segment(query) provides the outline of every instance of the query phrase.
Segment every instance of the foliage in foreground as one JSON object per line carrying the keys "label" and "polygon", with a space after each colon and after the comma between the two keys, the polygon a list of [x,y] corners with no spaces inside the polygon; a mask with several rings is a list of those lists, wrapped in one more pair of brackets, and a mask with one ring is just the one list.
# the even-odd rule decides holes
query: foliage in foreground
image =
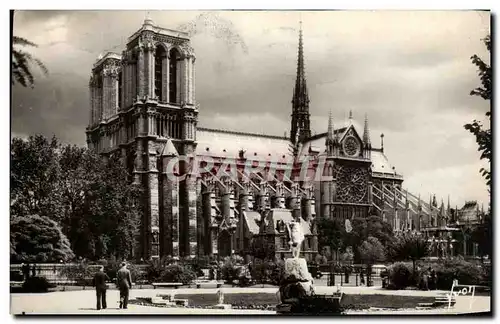
{"label": "foliage in foreground", "polygon": [[411,233],[413,234],[403,234],[396,237],[393,243],[389,246],[388,252],[390,259],[397,261],[412,261],[413,265],[413,272],[417,271],[416,270],[416,262],[430,254],[430,242],[424,237],[420,235]]}
{"label": "foliage in foreground", "polygon": [[44,215],[55,221],[70,242],[72,250],[77,256],[92,260],[97,260],[114,256],[120,259],[129,258],[137,240],[141,206],[140,202],[141,188],[131,183],[128,171],[121,163],[119,154],[113,154],[106,159],[90,150],[73,146],[62,146],[55,137],[50,140],[38,134],[27,139],[13,138],[11,148],[11,213],[15,216]]}
{"label": "foliage in foreground", "polygon": [[422,270],[418,271],[418,269],[414,270],[411,263],[396,263],[388,267],[389,289],[404,289],[408,287],[417,287],[421,282],[424,270],[425,272],[429,266],[436,272],[436,289],[447,290],[451,289],[454,279],[457,279],[460,284],[471,285],[491,285],[491,267],[472,263],[459,258],[447,259],[440,262],[424,266]]}
{"label": "foliage in foreground", "polygon": [[[474,120],[472,122],[465,125],[463,127],[475,136],[478,146],[478,150],[481,154],[480,159],[486,159],[491,165],[492,149],[492,139],[491,128],[484,126],[480,121]],[[485,62],[475,54],[471,58],[473,64],[477,66],[479,71],[478,73],[481,82],[481,86],[474,89],[470,92],[470,95],[478,96],[489,101],[491,106],[492,90],[492,66]],[[481,168],[480,172],[485,179],[488,187],[490,188],[491,184],[491,171],[485,168]],[[489,53],[491,50],[491,38],[488,34],[483,41]],[[490,123],[491,120],[491,107],[485,115]]]}
{"label": "foliage in foreground", "polygon": [[19,84],[25,87],[34,87],[34,76],[32,70],[33,65],[35,65],[41,70],[44,75],[48,75],[48,70],[44,64],[38,59],[34,57],[29,53],[22,49],[21,47],[37,47],[36,44],[24,38],[16,36],[13,36],[12,41],[12,84]]}
{"label": "foliage in foreground", "polygon": [[52,288],[56,286],[54,285],[49,283],[47,279],[44,277],[30,277],[24,282],[22,287],[22,291],[26,293],[41,293],[48,292],[49,288]]}
{"label": "foliage in foreground", "polygon": [[31,215],[26,216],[15,216],[11,217],[10,226],[10,239],[11,249],[10,256],[11,262],[38,262],[36,263],[67,261],[73,258],[74,255],[70,247],[70,243],[56,222],[45,216]]}

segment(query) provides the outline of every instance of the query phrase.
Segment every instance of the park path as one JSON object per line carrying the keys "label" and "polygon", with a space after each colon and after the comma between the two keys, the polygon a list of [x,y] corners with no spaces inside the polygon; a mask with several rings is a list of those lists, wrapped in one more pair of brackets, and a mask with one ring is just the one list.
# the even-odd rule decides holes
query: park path
{"label": "park path", "polygon": [[[183,308],[163,308],[135,305],[130,305],[128,310],[118,310],[119,294],[118,290],[108,290],[107,297],[108,309],[99,311],[95,310],[95,290],[80,290],[75,291],[55,292],[43,294],[10,294],[10,304],[11,314],[49,314],[94,314],[98,315],[135,314],[202,314],[206,315],[217,314],[250,314],[259,315],[274,314],[274,311],[250,310],[218,310]],[[434,314],[480,312],[490,311],[490,297],[476,296],[471,308],[469,308],[470,296],[458,296],[456,305],[451,310],[443,309],[421,310],[392,310],[370,311],[348,311],[348,314]],[[341,289],[346,293],[355,294],[381,294],[427,296],[436,296],[439,292],[434,291],[396,291],[384,290],[379,287],[345,287]],[[177,294],[215,294],[219,289],[131,289],[130,298],[155,296],[160,293],[169,294],[173,292]],[[242,288],[222,288],[225,293],[276,293],[278,288],[260,288],[256,287]],[[327,294],[336,291],[336,287],[321,287],[316,287],[317,294]]]}

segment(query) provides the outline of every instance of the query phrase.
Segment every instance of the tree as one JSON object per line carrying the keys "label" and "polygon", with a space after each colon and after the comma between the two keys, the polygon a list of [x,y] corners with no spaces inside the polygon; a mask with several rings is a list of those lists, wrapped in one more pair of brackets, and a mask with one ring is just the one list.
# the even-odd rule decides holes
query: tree
{"label": "tree", "polygon": [[341,260],[344,261],[352,261],[354,257],[353,251],[352,250],[352,246],[351,248],[350,246],[346,248],[344,253],[341,256]]}
{"label": "tree", "polygon": [[140,201],[142,191],[139,186],[131,184],[128,179],[129,175],[118,154],[113,154],[106,159],[91,150],[74,146],[60,146],[55,137],[50,141],[41,135],[24,140],[15,137],[12,142],[11,153],[12,166],[11,171],[11,210],[13,215],[24,216],[35,214],[46,215],[57,223],[68,238],[74,251],[78,256],[93,260],[114,256],[118,258],[128,258],[137,242],[142,207]]}
{"label": "tree", "polygon": [[391,225],[383,220],[381,217],[372,215],[366,218],[352,218],[352,229],[351,233],[348,233],[346,239],[346,246],[353,246],[354,260],[360,261],[359,251],[358,247],[371,236],[371,237],[375,238],[385,247],[389,246],[394,237]]}
{"label": "tree", "polygon": [[270,260],[274,259],[275,255],[275,245],[270,242],[268,237],[262,235],[258,235],[253,238],[251,243],[250,250],[250,255],[257,259],[264,260]]}
{"label": "tree", "polygon": [[360,257],[363,262],[368,265],[372,265],[377,262],[381,262],[385,260],[385,251],[384,247],[377,238],[370,236],[366,239],[368,240],[363,241],[359,248],[358,247]]}
{"label": "tree", "polygon": [[27,47],[25,46],[38,47],[35,43],[31,42],[24,38],[16,36],[13,36],[12,43],[12,85],[17,83],[25,87],[34,87],[34,77],[32,71],[31,72],[32,65],[38,66],[45,76],[48,74],[48,71],[44,64],[38,59],[33,57],[31,54],[21,49],[20,47]]}
{"label": "tree", "polygon": [[331,251],[336,251],[341,250],[345,248],[344,244],[346,240],[346,233],[344,224],[340,220],[336,219],[332,219],[321,217],[318,221],[317,225],[318,233],[318,243],[320,250],[325,247],[331,248]]}
{"label": "tree", "polygon": [[60,145],[55,137],[50,140],[40,135],[31,136],[26,140],[18,138],[13,138],[11,146],[11,169],[10,173],[11,183],[11,214],[20,216],[37,214],[46,216],[56,221],[60,221],[63,213],[60,193],[58,189],[58,182],[61,175],[58,163],[58,152]]}
{"label": "tree", "polygon": [[93,151],[80,149],[73,147],[64,147],[62,151],[60,162],[63,176],[61,182],[65,208],[68,214],[65,225],[69,230],[69,236],[75,251],[79,256],[84,256],[92,260],[113,256],[119,259],[130,257],[133,248],[137,242],[140,219],[140,199],[142,191],[138,186],[129,183],[127,171],[116,154],[111,155],[107,161]]}
{"label": "tree", "polygon": [[396,237],[394,242],[391,246],[389,252],[391,259],[398,261],[404,261],[411,260],[413,264],[413,273],[415,273],[416,267],[416,262],[420,259],[429,255],[430,253],[430,242],[420,235],[416,234],[404,234]]}
{"label": "tree", "polygon": [[491,210],[488,210],[488,214],[482,215],[481,223],[472,230],[471,237],[472,241],[478,244],[479,251],[481,255],[481,261],[485,255],[488,255],[491,259],[492,255],[492,251],[493,233],[492,234],[493,229],[491,215]]}
{"label": "tree", "polygon": [[369,281],[373,264],[384,261],[386,256],[384,247],[376,237],[369,236],[366,240],[362,242],[358,249],[359,256],[361,261],[367,265],[367,277],[368,281]]}
{"label": "tree", "polygon": [[[480,159],[487,159],[491,165],[491,160],[492,152],[491,154],[492,144],[491,129],[483,126],[481,122],[475,120],[471,123],[464,125],[465,129],[472,133],[475,137],[478,145],[478,149],[481,153]],[[480,72],[478,72],[482,86],[472,90],[469,95],[479,96],[485,100],[491,101],[492,93],[492,67],[476,55],[472,55],[471,59],[473,64],[477,66]],[[491,187],[491,171],[485,168],[481,168],[480,171],[485,180],[488,187]],[[489,34],[483,40],[488,51],[491,52],[491,39]],[[489,122],[491,121],[491,106],[490,110],[485,114]]]}
{"label": "tree", "polygon": [[14,216],[11,220],[10,230],[11,262],[58,262],[61,260],[66,261],[71,260],[74,256],[68,240],[56,222],[45,216],[31,215],[27,216]]}

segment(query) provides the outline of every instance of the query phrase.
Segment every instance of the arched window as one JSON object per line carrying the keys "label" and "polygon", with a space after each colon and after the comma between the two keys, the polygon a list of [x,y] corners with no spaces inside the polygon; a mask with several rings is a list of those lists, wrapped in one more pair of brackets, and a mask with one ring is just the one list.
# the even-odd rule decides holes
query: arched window
{"label": "arched window", "polygon": [[162,76],[163,60],[165,58],[166,54],[165,50],[163,46],[157,46],[155,53],[155,68],[154,73],[155,95],[159,100],[163,100],[162,91],[163,80]]}
{"label": "arched window", "polygon": [[177,62],[180,56],[178,51],[175,48],[170,51],[169,66],[169,102],[172,103],[176,103],[177,101]]}
{"label": "arched window", "polygon": [[123,109],[122,105],[123,103],[122,98],[123,84],[122,86],[123,79],[123,75],[122,77],[123,72],[121,71],[120,70],[118,77],[118,109],[121,110]]}
{"label": "arched window", "polygon": [[103,78],[101,74],[100,73],[97,77],[97,101],[98,99],[97,106],[97,121],[100,122],[103,116],[103,103],[102,99],[103,95]]}

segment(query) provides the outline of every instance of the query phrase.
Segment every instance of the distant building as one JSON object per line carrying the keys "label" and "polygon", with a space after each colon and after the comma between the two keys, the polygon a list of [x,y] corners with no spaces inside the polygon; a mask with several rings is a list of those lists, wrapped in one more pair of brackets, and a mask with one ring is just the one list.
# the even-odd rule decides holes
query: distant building
{"label": "distant building", "polygon": [[431,220],[422,227],[421,232],[431,243],[431,257],[439,258],[443,257],[461,255],[468,258],[479,258],[478,244],[473,241],[471,235],[475,228],[480,225],[484,217],[484,211],[479,209],[479,204],[475,201],[466,202],[461,209],[456,208],[454,209],[450,208],[449,201],[446,209],[443,202],[438,209],[434,195],[432,205]]}

